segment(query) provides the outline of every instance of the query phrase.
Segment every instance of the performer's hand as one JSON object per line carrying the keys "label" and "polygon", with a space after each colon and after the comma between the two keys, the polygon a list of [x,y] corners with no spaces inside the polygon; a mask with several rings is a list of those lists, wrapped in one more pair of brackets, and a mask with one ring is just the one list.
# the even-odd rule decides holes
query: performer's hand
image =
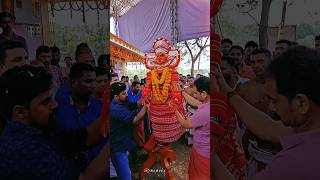
{"label": "performer's hand", "polygon": [[224,78],[221,70],[219,65],[216,63],[214,63],[213,70],[213,83],[217,83],[218,87],[222,92],[227,93],[233,91],[233,90],[227,83]]}
{"label": "performer's hand", "polygon": [[144,101],[144,106],[147,106],[145,107],[150,108],[150,101],[148,99]]}
{"label": "performer's hand", "polygon": [[171,110],[175,112],[178,108],[176,104],[171,100],[170,101],[169,99],[168,104]]}

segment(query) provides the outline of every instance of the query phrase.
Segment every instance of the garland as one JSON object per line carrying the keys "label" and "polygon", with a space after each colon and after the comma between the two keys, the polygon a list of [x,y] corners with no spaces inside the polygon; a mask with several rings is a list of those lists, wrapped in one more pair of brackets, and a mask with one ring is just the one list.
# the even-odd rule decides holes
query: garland
{"label": "garland", "polygon": [[[168,67],[164,68],[164,69],[160,79],[159,81],[158,77],[158,73],[156,68],[154,68],[151,72],[152,91],[153,94],[157,101],[164,103],[167,99],[168,98],[168,94],[170,87],[171,83],[171,79],[172,69]],[[162,90],[160,90],[160,85],[161,85],[163,84]]]}

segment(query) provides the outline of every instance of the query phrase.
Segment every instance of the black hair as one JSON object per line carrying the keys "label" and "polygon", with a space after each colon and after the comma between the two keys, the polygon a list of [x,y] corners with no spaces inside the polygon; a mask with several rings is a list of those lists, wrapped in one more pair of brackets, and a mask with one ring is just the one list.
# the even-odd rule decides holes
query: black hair
{"label": "black hair", "polygon": [[42,67],[35,67],[28,65],[22,65],[24,66],[15,67],[7,71],[3,74],[1,78],[0,93],[1,104],[3,109],[3,114],[6,119],[10,119],[11,117],[14,106],[19,105],[29,108],[32,100],[41,93],[48,91],[52,85],[52,78],[50,74]]}
{"label": "black hair", "polygon": [[288,40],[284,39],[280,39],[282,40],[279,40],[275,43],[277,44],[284,43],[288,45],[289,48],[292,44],[292,42]]}
{"label": "black hair", "polygon": [[235,45],[233,46],[229,49],[228,55],[229,53],[230,55],[230,52],[234,49],[239,49],[240,50],[242,55],[244,54],[244,50],[241,46]]}
{"label": "black hair", "polygon": [[78,61],[79,54],[82,49],[86,49],[91,52],[91,49],[89,47],[87,43],[81,43],[77,45],[75,53],[75,60]]}
{"label": "black hair", "polygon": [[107,67],[108,65],[110,68],[110,54],[103,54],[99,56],[98,61],[98,66],[102,67],[103,65],[104,67],[104,61],[106,60]]}
{"label": "black hair", "polygon": [[125,78],[126,78],[126,76],[122,76],[121,79],[121,80]]}
{"label": "black hair", "polygon": [[108,70],[106,68],[102,67],[95,67],[96,76],[102,76],[107,74],[108,72]]}
{"label": "black hair", "polygon": [[114,97],[114,96],[118,95],[122,92],[126,90],[126,85],[124,83],[118,82],[114,82],[116,83],[111,84],[111,94],[110,92],[111,97],[109,98],[113,99]]}
{"label": "black hair", "polygon": [[50,47],[46,46],[42,46],[44,45],[40,46],[39,46],[36,51],[36,57],[38,58],[41,53],[50,53],[51,52]]}
{"label": "black hair", "polygon": [[71,80],[75,80],[81,78],[85,72],[95,72],[95,68],[91,65],[86,63],[75,63],[75,65],[74,63],[70,69],[69,77]]}
{"label": "black hair", "polygon": [[264,54],[270,59],[272,58],[272,54],[271,53],[268,49],[262,48],[257,48],[259,49],[255,49],[251,54],[251,55]]}
{"label": "black hair", "polygon": [[60,55],[60,49],[58,47],[54,46],[52,47],[50,47],[51,52],[54,53],[59,53]]}
{"label": "black hair", "polygon": [[7,12],[0,12],[0,20],[1,20],[6,17],[12,18],[11,19],[13,22],[15,20],[15,18],[11,13]]}
{"label": "black hair", "polygon": [[24,44],[20,42],[14,41],[6,41],[2,43],[1,42],[0,49],[0,64],[5,64],[5,59],[7,56],[7,55],[6,51],[9,50],[17,48],[25,48]]}
{"label": "black hair", "polygon": [[221,61],[224,62],[232,67],[236,69],[236,70],[239,75],[239,68],[236,63],[237,62],[237,58],[229,56],[222,56]]}
{"label": "black hair", "polygon": [[248,41],[245,46],[245,50],[246,49],[249,47],[251,47],[258,48],[258,44],[254,41]]}
{"label": "black hair", "polygon": [[203,77],[200,77],[194,81],[194,85],[196,86],[198,92],[200,92],[205,91],[209,96],[210,94],[210,78],[205,76],[201,76]]}
{"label": "black hair", "polygon": [[131,83],[133,84],[130,86],[134,87],[139,84],[140,85],[142,84],[136,81],[135,81]]}
{"label": "black hair", "polygon": [[223,39],[221,42],[221,44],[226,43],[232,44],[231,45],[231,47],[233,43],[232,40],[231,40],[227,38]]}
{"label": "black hair", "polygon": [[315,36],[315,40],[320,40],[320,35],[316,35],[318,36]]}
{"label": "black hair", "polygon": [[269,76],[267,77],[274,79],[276,83],[278,93],[282,95],[287,97],[290,101],[298,94],[303,94],[307,96],[310,100],[318,106],[320,106],[320,87],[317,82],[320,82],[320,51],[315,49],[304,47],[306,46],[296,46],[289,49],[281,54],[272,61],[267,70]]}

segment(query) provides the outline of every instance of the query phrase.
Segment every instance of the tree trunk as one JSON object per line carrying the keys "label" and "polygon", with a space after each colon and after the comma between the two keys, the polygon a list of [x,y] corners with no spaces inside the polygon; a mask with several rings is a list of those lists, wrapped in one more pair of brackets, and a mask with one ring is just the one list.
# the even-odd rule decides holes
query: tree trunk
{"label": "tree trunk", "polygon": [[272,0],[262,0],[262,7],[260,23],[259,28],[259,43],[260,47],[264,48],[268,48],[268,22],[269,18],[270,6],[272,2]]}
{"label": "tree trunk", "polygon": [[194,66],[195,62],[196,61],[192,60],[191,65],[191,72],[190,73],[193,78],[194,75]]}
{"label": "tree trunk", "polygon": [[197,72],[198,73],[200,73],[200,63],[201,59],[199,55],[198,65]]}

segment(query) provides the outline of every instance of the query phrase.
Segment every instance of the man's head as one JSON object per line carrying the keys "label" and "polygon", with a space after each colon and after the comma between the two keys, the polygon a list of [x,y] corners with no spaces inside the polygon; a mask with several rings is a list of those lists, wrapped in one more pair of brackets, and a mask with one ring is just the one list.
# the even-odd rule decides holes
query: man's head
{"label": "man's head", "polygon": [[122,102],[126,102],[127,100],[128,95],[126,91],[126,85],[124,83],[120,82],[116,82],[116,83],[111,84],[111,99],[114,100]]}
{"label": "man's head", "polygon": [[194,77],[190,76],[187,80],[189,84],[193,84],[194,82]]}
{"label": "man's head", "polygon": [[126,76],[122,76],[121,78],[121,82],[124,83],[126,82]]}
{"label": "man's head", "polygon": [[39,61],[48,69],[50,64],[51,64],[52,56],[51,52],[50,47],[46,46],[39,46],[36,51],[36,59]]}
{"label": "man's head", "polygon": [[221,42],[221,49],[224,55],[228,55],[229,51],[233,44],[233,42],[229,39],[223,39]]}
{"label": "man's head", "polygon": [[320,49],[320,35],[319,35],[315,37],[315,48]]}
{"label": "man's head", "polygon": [[195,80],[194,85],[194,97],[200,101],[204,103],[210,101],[210,78],[205,76],[204,76],[197,79]]}
{"label": "man's head", "polygon": [[138,81],[140,81],[138,75],[134,75],[134,81],[140,82]]}
{"label": "man's head", "polygon": [[197,74],[196,77],[196,79],[200,78],[202,75],[201,74]]}
{"label": "man's head", "polygon": [[280,40],[276,42],[275,55],[276,56],[280,55],[280,54],[286,50],[292,45],[291,41],[283,39],[281,40]]}
{"label": "man's head", "polygon": [[51,64],[55,66],[59,66],[60,58],[61,58],[60,49],[58,47],[54,46],[50,48],[51,50],[52,57]]}
{"label": "man's head", "polygon": [[114,82],[118,82],[119,80],[118,74],[114,73],[112,75],[110,84],[113,84]]}
{"label": "man's head", "polygon": [[2,28],[3,34],[8,34],[13,32],[14,28],[14,22],[15,18],[10,13],[6,12],[1,12],[0,15],[0,28]]}
{"label": "man's head", "polygon": [[180,80],[181,82],[185,83],[187,80],[186,76],[183,75]]}
{"label": "man's head", "polygon": [[129,78],[130,77],[126,76],[126,82],[129,82]]}
{"label": "man's head", "polygon": [[237,59],[236,63],[238,66],[242,64],[243,55],[244,51],[242,47],[240,46],[235,45],[237,46],[233,46],[230,48],[229,55],[229,56],[233,57]]}
{"label": "man's head", "polygon": [[245,46],[244,52],[244,56],[246,58],[244,59],[247,65],[250,65],[250,56],[253,51],[258,48],[258,44],[256,42],[252,41],[248,41]]}
{"label": "man's head", "polygon": [[271,59],[272,58],[271,53],[268,49],[260,48],[253,51],[250,58],[251,62],[251,67],[254,72],[256,76],[260,76],[264,75],[268,64],[270,63]]}
{"label": "man's head", "polygon": [[87,43],[81,43],[77,46],[75,54],[75,58],[76,62],[86,63],[91,65],[94,66],[95,66],[95,61],[93,55],[92,57],[92,52]]}
{"label": "man's head", "polygon": [[98,61],[98,67],[102,67],[106,68],[110,70],[111,69],[110,66],[110,54],[103,54],[99,56]]}
{"label": "man's head", "polygon": [[238,68],[236,64],[237,59],[233,57],[229,56],[223,56],[222,58],[222,62],[220,67],[223,75],[227,82],[228,82],[234,77],[238,75]]}
{"label": "man's head", "polygon": [[133,92],[135,93],[139,93],[141,90],[141,83],[137,82],[139,81],[135,81],[133,82],[131,87]]}
{"label": "man's head", "polygon": [[0,75],[7,70],[17,66],[21,66],[27,64],[28,60],[28,55],[25,49],[24,50],[24,46],[22,43],[13,41],[6,41],[0,45]]}
{"label": "man's head", "polygon": [[314,49],[308,48],[302,46],[298,46],[289,49],[281,54],[272,61],[268,68],[268,77],[266,85],[266,92],[270,100],[270,108],[278,114],[285,125],[290,126],[298,130],[301,128],[311,128],[312,125],[319,120],[318,118],[314,119],[314,115],[318,113],[319,115],[320,103],[320,87],[317,82],[320,82],[320,52]]}
{"label": "man's head", "polygon": [[103,95],[105,89],[109,83],[110,78],[110,74],[108,72],[106,68],[101,67],[97,67],[95,68],[96,76],[96,81],[95,92],[101,95]]}
{"label": "man's head", "polygon": [[71,67],[69,77],[71,81],[72,93],[74,95],[84,100],[88,100],[90,96],[93,92],[95,87],[96,75],[94,67],[88,64],[84,63],[76,63]]}
{"label": "man's head", "polygon": [[25,66],[16,67],[5,72],[2,77],[3,81],[1,87],[1,103],[3,103],[5,119],[10,120],[14,120],[33,127],[39,128],[43,128],[47,126],[50,118],[53,112],[57,105],[54,100],[50,89],[52,85],[51,75],[43,68],[35,67],[28,65],[23,65]]}
{"label": "man's head", "polygon": [[72,65],[72,58],[68,56],[64,58],[64,61],[67,67],[71,67]]}

